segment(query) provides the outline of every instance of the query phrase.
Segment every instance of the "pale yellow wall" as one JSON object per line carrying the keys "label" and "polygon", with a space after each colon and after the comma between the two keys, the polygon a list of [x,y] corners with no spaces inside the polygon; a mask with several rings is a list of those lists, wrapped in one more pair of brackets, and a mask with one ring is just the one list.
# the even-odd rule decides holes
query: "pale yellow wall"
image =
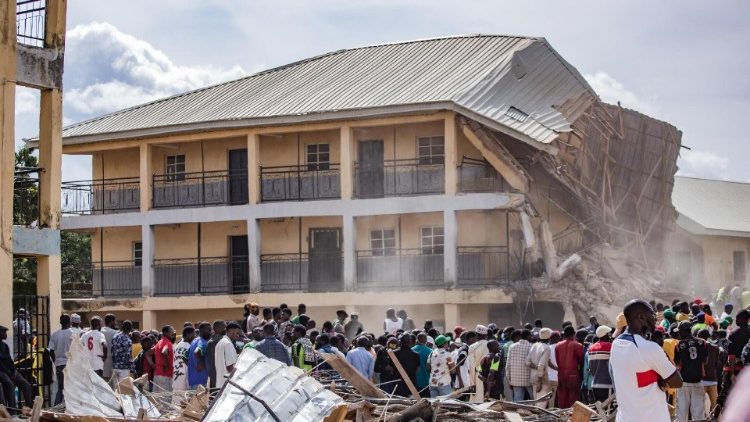
{"label": "pale yellow wall", "polygon": [[275,135],[260,136],[260,166],[286,166],[303,165],[307,163],[306,158],[307,145],[312,144],[329,144],[329,158],[331,163],[339,163],[340,159],[340,130],[328,131],[291,133]]}
{"label": "pale yellow wall", "polygon": [[442,228],[443,224],[443,214],[438,212],[436,213],[422,213],[395,215],[386,215],[362,217],[357,217],[355,221],[357,232],[357,250],[370,250],[370,231],[376,229],[391,229],[395,230],[396,242],[396,247],[404,249],[412,249],[421,247],[421,227],[437,226]]}
{"label": "pale yellow wall", "polygon": [[471,211],[461,211],[457,213],[458,233],[458,246],[506,246],[506,213],[493,210],[473,210]]}
{"label": "pale yellow wall", "polygon": [[228,170],[228,162],[229,150],[236,149],[247,149],[247,138],[234,138],[230,139],[210,140],[160,145],[155,145],[152,151],[152,163],[154,174],[164,174],[166,169],[166,157],[173,155],[185,155],[185,160],[186,172],[193,172],[221,170]]}
{"label": "pale yellow wall", "polygon": [[730,286],[737,284],[743,286],[747,286],[747,275],[748,271],[746,269],[746,279],[738,282],[734,280],[733,251],[744,251],[746,258],[746,266],[750,261],[750,239],[724,236],[700,236],[703,249],[705,276],[706,284],[713,287],[714,291],[723,286]]}
{"label": "pale yellow wall", "polygon": [[[299,253],[300,228],[300,219],[296,218],[283,218],[279,219],[263,219],[260,221],[261,241],[261,254]],[[302,253],[308,252],[309,230],[312,228],[323,228],[342,227],[342,221],[341,217],[332,216],[330,217],[306,217],[301,219],[301,241]]]}
{"label": "pale yellow wall", "polygon": [[130,177],[139,177],[139,149],[135,148],[113,151],[105,151],[98,153],[92,155],[92,174],[94,179],[106,179]]}
{"label": "pale yellow wall", "polygon": [[116,228],[103,228],[103,243],[100,229],[94,230],[91,236],[91,242],[92,262],[99,262],[101,258],[101,250],[103,249],[103,255],[104,261],[131,261],[133,258],[132,253],[133,243],[141,240],[141,227],[120,227]]}
{"label": "pale yellow wall", "polygon": [[[155,238],[155,259],[192,258],[196,258],[198,253],[197,242],[197,224],[172,224],[156,226],[154,230]],[[245,221],[201,223],[201,257],[225,257],[229,255],[229,237],[247,234]]]}
{"label": "pale yellow wall", "polygon": [[384,140],[384,160],[399,159],[412,159],[417,157],[417,138],[429,136],[442,136],[444,133],[444,121],[439,121],[409,124],[360,128],[355,128],[354,133],[354,148],[352,154],[356,162],[357,158],[357,147],[359,141],[370,140]]}
{"label": "pale yellow wall", "polygon": [[459,165],[462,157],[466,156],[470,158],[481,160],[483,157],[477,148],[467,139],[462,130],[457,130],[457,141],[458,159]]}

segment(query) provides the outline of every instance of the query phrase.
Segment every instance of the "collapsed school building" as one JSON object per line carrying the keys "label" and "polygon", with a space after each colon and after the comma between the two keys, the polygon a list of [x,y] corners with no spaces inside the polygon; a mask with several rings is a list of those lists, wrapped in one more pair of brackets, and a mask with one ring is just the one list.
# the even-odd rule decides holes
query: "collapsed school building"
{"label": "collapsed school building", "polygon": [[660,288],[665,236],[673,230],[676,216],[671,197],[682,134],[674,126],[622,107],[603,103],[581,74],[540,37],[469,35],[384,44],[336,51],[257,73],[251,76],[129,108],[63,128],[63,153],[91,156],[93,180],[62,183],[62,228],[91,234],[91,265],[63,270],[63,309],[88,315],[112,312],[145,328],[215,318],[238,319],[238,306],[252,301],[264,305],[307,303],[311,318],[324,321],[340,309],[358,313],[366,328],[380,326],[385,307],[404,308],[416,321],[431,320],[437,328],[480,323],[517,324],[534,315],[553,325],[565,319],[586,320],[591,312],[609,320],[627,298],[652,297]]}

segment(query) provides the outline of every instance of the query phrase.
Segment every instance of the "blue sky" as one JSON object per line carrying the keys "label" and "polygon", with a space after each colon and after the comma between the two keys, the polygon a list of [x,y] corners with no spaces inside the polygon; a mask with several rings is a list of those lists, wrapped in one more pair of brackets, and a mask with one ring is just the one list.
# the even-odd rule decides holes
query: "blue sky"
{"label": "blue sky", "polygon": [[[71,123],[157,98],[219,82],[328,51],[371,44],[437,36],[473,33],[514,34],[546,37],[558,52],[582,72],[605,101],[616,102],[672,123],[683,131],[683,144],[693,149],[683,152],[679,165],[683,175],[750,181],[750,168],[743,157],[750,157],[750,143],[743,123],[750,115],[750,27],[745,21],[750,15],[750,2],[736,1],[711,2],[699,1],[580,1],[572,2],[550,1],[520,2],[492,1],[228,1],[144,0],[112,1],[76,0],[69,2],[64,101],[65,122]],[[35,135],[38,116],[35,93],[19,87],[17,98],[17,139]],[[67,180],[91,177],[86,158],[65,157],[62,177]]]}

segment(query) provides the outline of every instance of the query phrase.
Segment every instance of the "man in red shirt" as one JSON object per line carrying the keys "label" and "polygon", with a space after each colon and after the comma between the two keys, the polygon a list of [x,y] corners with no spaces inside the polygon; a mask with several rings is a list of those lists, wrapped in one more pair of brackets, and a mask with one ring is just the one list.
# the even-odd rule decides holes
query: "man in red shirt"
{"label": "man in red shirt", "polygon": [[171,325],[163,326],[161,339],[156,344],[154,348],[154,392],[158,393],[165,392],[172,392],[173,363],[174,353],[173,343],[176,338],[176,332]]}
{"label": "man in red shirt", "polygon": [[583,360],[583,346],[575,340],[576,329],[569,325],[565,327],[563,334],[563,341],[559,342],[554,348],[558,370],[558,389],[557,393],[559,408],[571,408],[575,402],[579,399],[580,393],[581,379]]}

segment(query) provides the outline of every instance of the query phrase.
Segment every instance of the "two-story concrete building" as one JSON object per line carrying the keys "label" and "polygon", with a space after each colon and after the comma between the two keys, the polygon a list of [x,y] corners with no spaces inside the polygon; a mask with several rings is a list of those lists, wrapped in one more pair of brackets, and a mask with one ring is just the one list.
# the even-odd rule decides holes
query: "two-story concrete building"
{"label": "two-story concrete building", "polygon": [[417,322],[431,318],[439,327],[482,322],[518,323],[522,316],[517,298],[535,290],[536,313],[558,322],[570,309],[553,290],[532,284],[533,228],[547,221],[558,251],[574,252],[585,244],[584,225],[564,206],[574,195],[559,186],[556,177],[566,174],[562,164],[551,174],[541,158],[571,152],[576,143],[571,125],[599,102],[595,93],[579,73],[542,38],[476,35],[420,40],[337,51],[265,71],[247,77],[123,110],[67,127],[64,131],[64,153],[91,155],[93,180],[63,184],[63,228],[91,233],[91,267],[63,269],[66,310],[90,313],[116,312],[147,327],[218,318],[241,318],[241,306],[251,300],[266,306],[307,304],[311,316],[319,321],[333,318],[335,309],[357,310],[366,326],[380,326],[385,308],[406,309]]}

